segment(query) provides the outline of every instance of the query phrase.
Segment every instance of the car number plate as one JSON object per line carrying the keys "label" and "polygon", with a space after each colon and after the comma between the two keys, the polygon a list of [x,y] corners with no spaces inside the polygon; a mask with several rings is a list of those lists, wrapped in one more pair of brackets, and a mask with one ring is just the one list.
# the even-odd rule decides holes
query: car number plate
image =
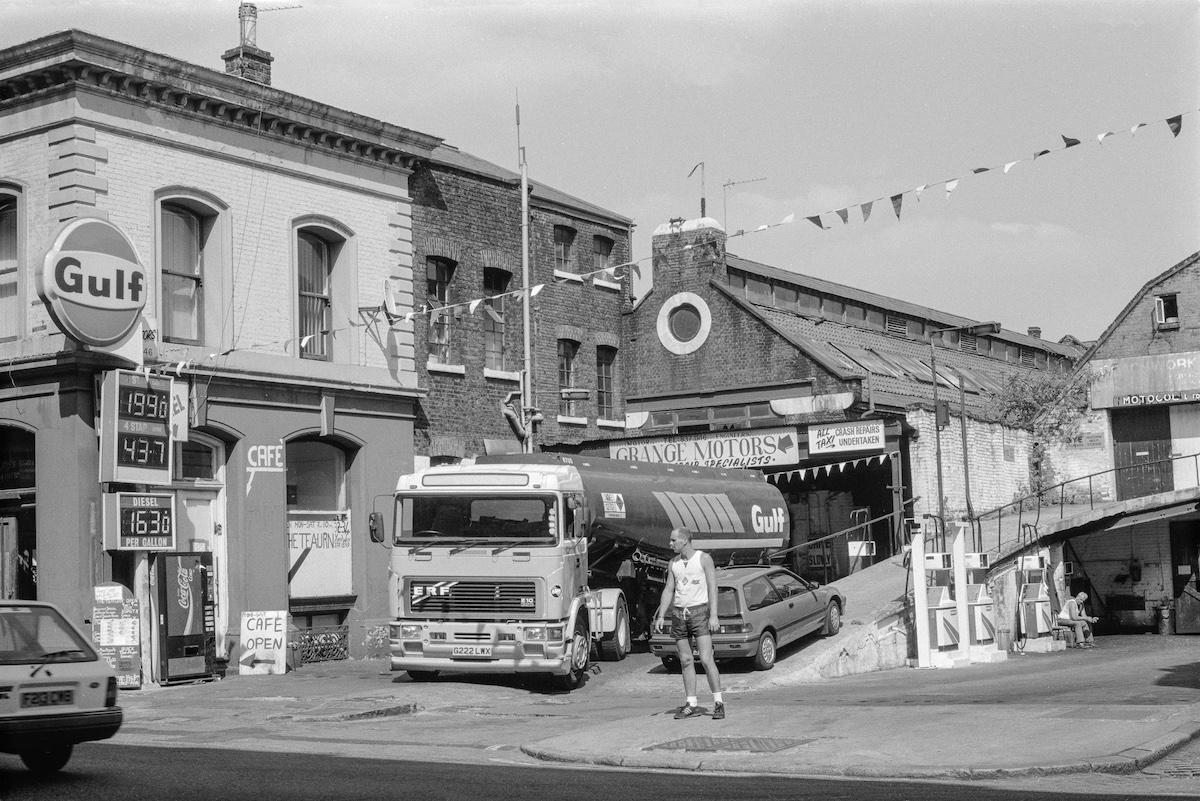
{"label": "car number plate", "polygon": [[452,657],[492,657],[492,646],[488,645],[457,645],[452,647]]}
{"label": "car number plate", "polygon": [[23,692],[21,698],[21,704],[22,708],[70,705],[74,703],[74,695],[73,690],[55,690],[51,691]]}

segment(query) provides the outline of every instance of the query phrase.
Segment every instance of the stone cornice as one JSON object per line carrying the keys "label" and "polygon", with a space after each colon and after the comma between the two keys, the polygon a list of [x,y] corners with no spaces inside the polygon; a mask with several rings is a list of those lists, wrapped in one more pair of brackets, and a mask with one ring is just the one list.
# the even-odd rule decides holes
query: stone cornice
{"label": "stone cornice", "polygon": [[151,106],[272,137],[288,143],[330,151],[339,155],[409,169],[415,160],[428,158],[442,139],[313,101],[302,97],[73,29],[0,51],[0,109],[79,89],[108,93],[115,98]]}

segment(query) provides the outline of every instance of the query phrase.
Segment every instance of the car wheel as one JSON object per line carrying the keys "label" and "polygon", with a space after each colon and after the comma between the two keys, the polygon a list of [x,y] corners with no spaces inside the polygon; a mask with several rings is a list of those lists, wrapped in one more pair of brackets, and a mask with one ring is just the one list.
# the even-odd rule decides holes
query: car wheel
{"label": "car wheel", "polygon": [[53,773],[63,768],[68,762],[72,754],[73,745],[62,745],[33,751],[28,751],[20,754],[21,760],[30,771],[40,774]]}
{"label": "car wheel", "polygon": [[840,608],[836,602],[830,602],[827,607],[825,617],[823,632],[824,636],[831,636],[838,633],[842,624],[841,612]]}
{"label": "car wheel", "polygon": [[560,689],[571,691],[580,687],[584,683],[590,659],[590,638],[587,626],[582,617],[583,613],[581,609],[580,618],[577,620],[572,638],[571,661],[570,670],[566,675],[556,677],[556,682]]}
{"label": "car wheel", "polygon": [[600,652],[603,660],[615,662],[623,660],[630,650],[631,637],[630,632],[629,616],[625,600],[620,600],[616,612],[616,625],[614,631],[604,636],[600,644]]}
{"label": "car wheel", "polygon": [[777,657],[776,642],[775,635],[771,632],[767,631],[762,634],[759,640],[757,650],[753,658],[753,665],[758,670],[769,670],[773,668]]}
{"label": "car wheel", "polygon": [[664,669],[671,673],[677,673],[681,671],[681,664],[679,658],[672,656],[663,656],[661,659]]}
{"label": "car wheel", "polygon": [[413,670],[411,669],[406,671],[411,680],[417,682],[423,682],[435,680],[439,674],[439,670]]}

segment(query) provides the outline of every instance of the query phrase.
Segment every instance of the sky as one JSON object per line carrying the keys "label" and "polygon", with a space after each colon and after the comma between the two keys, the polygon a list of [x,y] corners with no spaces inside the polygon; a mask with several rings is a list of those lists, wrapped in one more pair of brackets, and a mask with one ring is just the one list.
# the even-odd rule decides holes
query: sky
{"label": "sky", "polygon": [[[518,167],[516,103],[530,177],[634,220],[633,258],[648,266],[653,230],[673,218],[712,217],[732,234],[727,249],[741,257],[1024,332],[1036,325],[1047,339],[1096,339],[1147,282],[1200,249],[1200,4],[1193,0],[991,2],[962,0],[839,0],[832,2],[719,0],[262,0],[256,44],[273,55],[273,87],[445,139],[446,143],[515,171]],[[0,0],[0,48],[72,27],[222,71],[221,53],[239,43],[238,0]],[[1177,136],[1164,121],[1182,114]],[[902,194],[899,217],[889,198]],[[875,201],[864,223],[862,204]]]}

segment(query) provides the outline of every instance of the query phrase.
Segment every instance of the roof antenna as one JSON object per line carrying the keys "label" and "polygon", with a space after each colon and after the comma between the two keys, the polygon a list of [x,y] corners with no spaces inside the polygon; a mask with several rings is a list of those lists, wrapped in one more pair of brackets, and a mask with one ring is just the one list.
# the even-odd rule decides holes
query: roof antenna
{"label": "roof antenna", "polygon": [[764,178],[747,179],[738,181],[728,180],[722,185],[723,193],[722,197],[723,201],[723,225],[728,232],[727,209],[727,203],[726,194],[728,187],[741,184],[763,181],[768,179]]}
{"label": "roof antenna", "polygon": [[687,177],[690,178],[699,168],[701,177],[701,195],[700,212],[701,218],[706,217],[706,203],[704,183],[704,162],[702,161],[692,168]]}
{"label": "roof antenna", "polygon": [[256,40],[257,16],[260,11],[265,12],[301,8],[302,4],[294,4],[282,6],[273,6],[260,9],[256,3],[240,2],[238,12],[241,43],[244,46],[257,47]]}

